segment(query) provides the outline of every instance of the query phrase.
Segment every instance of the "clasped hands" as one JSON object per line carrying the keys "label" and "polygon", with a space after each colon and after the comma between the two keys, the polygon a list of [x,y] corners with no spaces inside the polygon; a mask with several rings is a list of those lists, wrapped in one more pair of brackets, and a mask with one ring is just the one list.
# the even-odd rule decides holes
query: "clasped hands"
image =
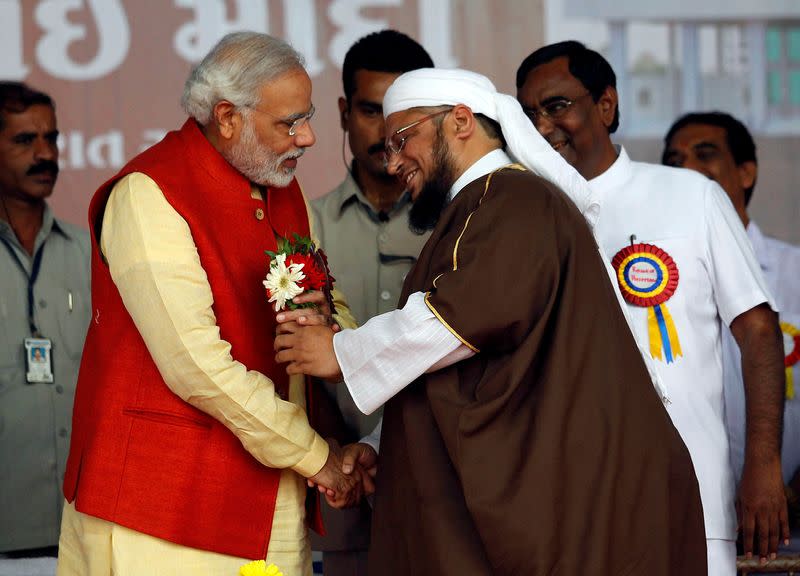
{"label": "clasped hands", "polygon": [[[326,297],[320,292],[307,292],[293,298],[294,303],[312,303],[315,307],[282,311],[276,316],[278,327],[274,345],[277,363],[286,363],[287,374],[304,374],[338,382],[342,377],[333,347],[333,335],[340,329],[333,319]],[[371,446],[361,443],[351,444],[341,448],[335,440],[328,439],[330,450],[326,463],[319,472],[307,480],[310,487],[317,487],[333,508],[344,508],[357,505],[363,496],[374,493],[377,454]]]}

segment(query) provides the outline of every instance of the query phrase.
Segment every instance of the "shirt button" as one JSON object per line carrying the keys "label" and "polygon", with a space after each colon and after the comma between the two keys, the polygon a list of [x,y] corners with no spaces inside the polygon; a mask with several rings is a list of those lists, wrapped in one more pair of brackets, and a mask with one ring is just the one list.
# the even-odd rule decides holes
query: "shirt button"
{"label": "shirt button", "polygon": [[63,438],[66,437],[68,432],[66,428],[61,428],[59,431],[59,436]]}
{"label": "shirt button", "polygon": [[385,290],[381,292],[380,296],[382,300],[387,301],[391,298],[391,293],[388,291]]}
{"label": "shirt button", "polygon": [[39,304],[40,307],[42,308],[46,308],[47,306],[47,301],[43,299],[40,299]]}
{"label": "shirt button", "polygon": [[383,233],[379,234],[378,238],[381,243],[385,243],[386,242],[388,237],[386,233]]}
{"label": "shirt button", "polygon": [[63,386],[59,385],[56,385],[55,389],[57,393],[62,394],[63,392]]}
{"label": "shirt button", "polygon": [[255,211],[255,218],[260,221],[264,219],[264,212],[262,208],[257,208]]}

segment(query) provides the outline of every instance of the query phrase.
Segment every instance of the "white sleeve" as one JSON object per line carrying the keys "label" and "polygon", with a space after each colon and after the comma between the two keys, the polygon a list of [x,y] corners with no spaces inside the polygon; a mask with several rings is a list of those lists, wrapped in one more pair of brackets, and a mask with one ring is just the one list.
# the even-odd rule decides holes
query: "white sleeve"
{"label": "white sleeve", "polygon": [[766,301],[776,313],[778,308],[768,288],[746,232],[728,197],[716,183],[710,182],[705,198],[707,232],[707,263],[713,284],[714,296],[720,316],[727,327],[739,315]]}
{"label": "white sleeve", "polygon": [[333,340],[334,350],[346,384],[357,407],[365,414],[370,414],[422,374],[432,369],[440,369],[475,354],[460,342],[433,314],[425,302],[423,293],[418,292],[411,295],[403,308],[374,317],[361,327],[353,330],[344,330],[336,334]]}
{"label": "white sleeve", "polygon": [[374,449],[376,453],[379,453],[381,432],[382,430],[382,417],[371,433],[364,437],[360,440],[361,442],[370,445]]}

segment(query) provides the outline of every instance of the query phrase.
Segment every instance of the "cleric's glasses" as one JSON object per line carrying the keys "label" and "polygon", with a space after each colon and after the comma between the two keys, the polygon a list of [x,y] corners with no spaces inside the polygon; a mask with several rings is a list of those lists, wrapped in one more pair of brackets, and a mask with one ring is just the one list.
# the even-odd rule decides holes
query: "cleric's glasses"
{"label": "cleric's glasses", "polygon": [[390,136],[385,139],[385,149],[388,156],[399,154],[403,149],[408,139],[415,134],[410,134],[406,136],[399,136],[403,133],[423,123],[436,117],[450,112],[453,108],[448,108],[423,117],[405,126],[398,129]]}

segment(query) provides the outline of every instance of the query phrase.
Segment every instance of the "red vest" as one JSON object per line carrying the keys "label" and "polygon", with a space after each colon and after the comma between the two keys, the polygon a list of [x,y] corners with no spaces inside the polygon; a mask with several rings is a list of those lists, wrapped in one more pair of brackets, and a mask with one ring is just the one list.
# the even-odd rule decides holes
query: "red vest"
{"label": "red vest", "polygon": [[192,119],[179,130],[137,157],[95,193],[89,211],[92,236],[92,293],[93,319],[87,335],[75,399],[71,445],[64,483],[65,497],[83,512],[180,545],[247,558],[264,559],[269,543],[280,471],[263,466],[245,450],[235,435],[215,419],[182,400],[167,387],[123,303],[99,252],[99,232],[106,203],[114,183],[130,172],[144,172],[156,182],[170,204],[187,221],[214,296],[213,306],[222,339],[230,343],[233,359],[271,378],[285,399],[288,380],[283,367],[274,364],[273,340],[276,323],[262,284],[269,262],[264,250],[276,250],[275,235],[309,234],[308,216],[302,194],[295,179],[287,189],[268,189],[265,203],[251,197],[250,183],[213,148]]}

